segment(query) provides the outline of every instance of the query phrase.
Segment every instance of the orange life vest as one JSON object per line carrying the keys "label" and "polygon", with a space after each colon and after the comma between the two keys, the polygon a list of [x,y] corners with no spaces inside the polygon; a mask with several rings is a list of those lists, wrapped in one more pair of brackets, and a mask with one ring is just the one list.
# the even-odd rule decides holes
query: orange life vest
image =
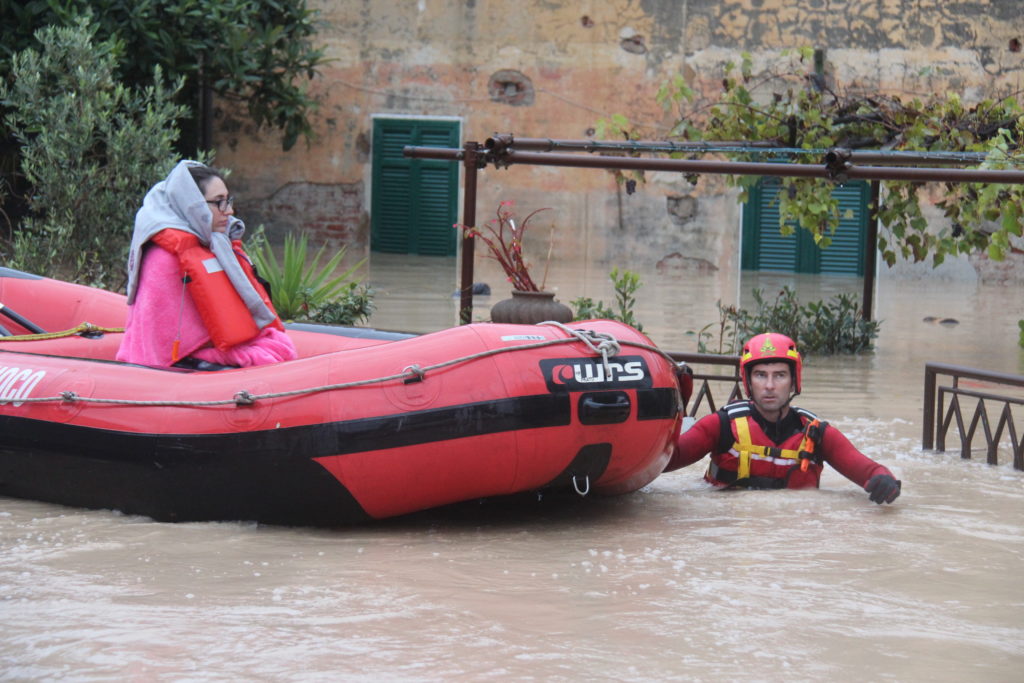
{"label": "orange life vest", "polygon": [[[256,336],[260,331],[250,312],[211,250],[201,245],[197,237],[190,233],[175,229],[166,229],[153,236],[152,241],[165,250],[177,256],[188,291],[199,313],[215,347],[221,350],[227,350]],[[237,239],[233,243],[235,253],[242,270],[260,297],[270,310],[274,310],[268,295],[256,279],[253,268]],[[275,318],[271,325],[284,331],[280,318]]]}
{"label": "orange life vest", "polygon": [[705,477],[708,481],[720,485],[746,486],[756,488],[794,488],[817,487],[823,467],[821,456],[815,454],[816,447],[820,442],[827,424],[819,421],[811,412],[798,408],[794,408],[805,430],[792,435],[780,444],[774,444],[750,415],[749,402],[730,404],[726,409],[735,442],[727,452],[712,455],[711,463]]}

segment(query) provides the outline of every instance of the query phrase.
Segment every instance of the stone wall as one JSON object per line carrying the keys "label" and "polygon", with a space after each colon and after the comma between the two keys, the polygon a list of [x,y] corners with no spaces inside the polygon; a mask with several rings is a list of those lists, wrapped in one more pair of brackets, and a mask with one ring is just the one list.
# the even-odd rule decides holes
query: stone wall
{"label": "stone wall", "polygon": [[[851,87],[910,94],[956,89],[968,100],[985,92],[1021,88],[1024,15],[1018,2],[994,0],[606,0],[601,2],[549,0],[374,2],[370,0],[313,0],[325,23],[319,37],[331,59],[311,86],[323,104],[315,118],[318,140],[282,153],[278,135],[254,128],[239,113],[224,106],[218,111],[217,163],[234,169],[232,183],[241,215],[265,224],[272,236],[294,229],[308,230],[314,239],[349,244],[355,252],[368,249],[371,140],[373,115],[455,117],[462,121],[464,140],[482,141],[495,132],[511,132],[523,137],[580,138],[593,136],[599,120],[619,113],[663,136],[675,119],[655,102],[655,93],[667,78],[679,73],[696,90],[717,90],[725,64],[749,50],[760,69],[770,64],[783,48],[808,45],[826,50],[828,69]],[[737,269],[740,206],[720,178],[703,177],[695,187],[680,176],[651,174],[629,195],[607,171],[516,167],[505,170],[486,169],[480,176],[478,215],[488,216],[500,199],[512,199],[524,210],[550,205],[545,219],[558,223],[554,259],[587,258],[613,265],[658,264],[664,268]]]}

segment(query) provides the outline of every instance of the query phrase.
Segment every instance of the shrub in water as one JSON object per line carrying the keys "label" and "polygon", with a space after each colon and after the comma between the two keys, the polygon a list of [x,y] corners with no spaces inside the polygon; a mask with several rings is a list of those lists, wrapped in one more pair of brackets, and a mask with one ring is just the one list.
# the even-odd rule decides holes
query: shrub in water
{"label": "shrub in water", "polygon": [[597,319],[595,318],[621,321],[642,332],[642,325],[636,320],[633,310],[636,300],[635,294],[642,284],[637,273],[626,270],[620,272],[617,267],[612,269],[609,277],[612,281],[615,289],[617,310],[606,307],[602,301],[595,302],[589,297],[579,297],[571,302],[574,312],[574,320]]}
{"label": "shrub in water", "polygon": [[877,337],[880,321],[864,320],[857,296],[842,293],[826,301],[817,301],[801,305],[792,289],[786,285],[773,301],[765,301],[763,290],[753,290],[752,294],[757,307],[754,311],[718,304],[720,318],[718,322],[707,325],[698,332],[698,352],[705,353],[738,354],[744,341],[757,334],[768,332],[777,332],[788,336],[795,340],[802,353],[807,354],[831,355],[843,353],[859,353],[873,348],[873,339]]}

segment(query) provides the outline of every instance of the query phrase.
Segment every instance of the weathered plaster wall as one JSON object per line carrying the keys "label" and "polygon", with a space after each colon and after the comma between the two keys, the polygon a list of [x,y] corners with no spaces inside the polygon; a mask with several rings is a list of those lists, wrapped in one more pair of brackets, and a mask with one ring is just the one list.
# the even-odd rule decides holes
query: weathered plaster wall
{"label": "weathered plaster wall", "polygon": [[[368,248],[371,134],[373,115],[455,116],[462,121],[464,139],[482,141],[494,132],[511,132],[524,137],[582,138],[593,134],[597,120],[619,112],[655,131],[666,131],[673,121],[655,102],[656,89],[669,77],[681,72],[692,87],[709,91],[718,87],[725,64],[747,49],[762,67],[776,59],[781,48],[809,45],[826,49],[829,67],[841,81],[860,88],[910,94],[956,89],[970,99],[982,91],[1021,88],[1024,15],[1017,0],[495,0],[440,1],[314,0],[325,23],[320,37],[332,61],[312,85],[323,105],[316,117],[317,142],[282,153],[277,135],[256,130],[235,112],[222,108],[216,138],[218,163],[235,169],[232,180],[242,214],[279,234],[286,229],[307,229],[315,239],[350,244],[355,252]],[[734,195],[719,178],[704,177],[695,188],[683,178],[656,173],[628,196],[606,171],[515,167],[505,170],[487,169],[480,177],[479,215],[485,217],[501,199],[513,199],[520,208],[553,207],[537,225],[535,236],[544,254],[552,220],[556,225],[555,259],[588,258],[613,264],[650,263],[662,268],[736,271],[740,211]],[[494,80],[508,82],[521,73],[523,89],[494,92]]]}

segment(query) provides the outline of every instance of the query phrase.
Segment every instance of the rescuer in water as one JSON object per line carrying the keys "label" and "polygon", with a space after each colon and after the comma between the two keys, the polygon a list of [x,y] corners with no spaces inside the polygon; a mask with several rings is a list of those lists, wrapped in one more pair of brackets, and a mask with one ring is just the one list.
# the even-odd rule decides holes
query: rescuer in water
{"label": "rescuer in water", "polygon": [[224,366],[246,367],[294,359],[297,353],[240,243],[246,226],[234,216],[233,202],[222,173],[199,162],[181,161],[166,178],[149,190],[136,216],[128,263],[128,318],[116,360],[160,367],[176,365],[197,369],[217,369]]}
{"label": "rescuer in water", "polygon": [[748,400],[730,403],[715,413],[704,417],[678,436],[674,453],[665,470],[670,471],[695,463],[709,453],[712,459],[704,477],[707,481],[720,487],[777,488],[818,487],[824,461],[868,492],[871,502],[892,503],[901,493],[901,484],[888,469],[859,452],[841,432],[808,411],[788,405],[801,390],[802,360],[793,340],[778,333],[765,333],[753,337],[744,345],[740,361],[740,372]]}

